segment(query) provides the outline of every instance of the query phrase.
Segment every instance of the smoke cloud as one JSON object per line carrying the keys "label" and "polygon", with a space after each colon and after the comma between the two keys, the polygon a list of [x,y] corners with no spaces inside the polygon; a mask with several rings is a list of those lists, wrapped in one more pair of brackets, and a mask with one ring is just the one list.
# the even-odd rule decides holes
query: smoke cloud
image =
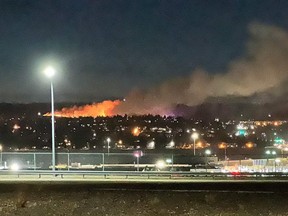
{"label": "smoke cloud", "polygon": [[266,25],[258,23],[253,23],[249,25],[250,40],[247,44],[247,52],[246,56],[237,60],[232,62],[228,67],[228,71],[220,74],[212,75],[203,70],[196,70],[188,77],[181,77],[171,80],[165,82],[160,85],[145,91],[133,91],[126,97],[126,101],[122,103],[114,109],[114,113],[119,114],[168,114],[172,111],[174,106],[178,104],[183,104],[191,106],[197,105],[203,103],[208,97],[243,96],[250,96],[256,93],[262,92],[271,88],[276,87],[288,78],[288,36],[287,32],[280,28],[273,26]]}
{"label": "smoke cloud", "polygon": [[145,91],[133,91],[125,98],[125,102],[115,101],[107,101],[79,107],[65,108],[55,113],[58,117],[88,117],[105,116],[129,114],[154,114],[167,115],[172,114],[176,105],[181,104],[192,106],[198,105],[204,102],[211,97],[242,96],[251,96],[258,93],[274,91],[285,81],[288,79],[288,33],[282,29],[277,27],[256,23],[251,23],[248,28],[250,34],[250,38],[247,44],[247,52],[246,56],[234,61],[228,65],[228,71],[212,75],[203,70],[199,70],[193,71],[189,77],[179,77],[165,82],[160,85]]}

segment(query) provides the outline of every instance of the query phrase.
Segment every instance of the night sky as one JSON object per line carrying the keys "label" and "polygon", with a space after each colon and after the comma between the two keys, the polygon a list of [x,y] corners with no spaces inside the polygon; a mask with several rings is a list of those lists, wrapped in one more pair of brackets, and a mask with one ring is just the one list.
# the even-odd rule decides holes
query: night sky
{"label": "night sky", "polygon": [[196,68],[203,68],[210,73],[222,73],[229,63],[243,54],[248,36],[247,28],[250,23],[256,21],[261,23],[279,26],[284,29],[288,29],[288,1],[241,0],[189,0],[142,0],[96,0],[92,1],[84,0],[49,1],[45,0],[24,1],[20,0],[0,0],[0,102],[46,102],[50,101],[49,92],[49,82],[42,72],[46,65],[53,65],[58,72],[54,82],[56,101],[79,102],[91,102],[105,99],[122,98],[135,88],[146,89],[167,80],[180,76],[186,76],[192,73]]}

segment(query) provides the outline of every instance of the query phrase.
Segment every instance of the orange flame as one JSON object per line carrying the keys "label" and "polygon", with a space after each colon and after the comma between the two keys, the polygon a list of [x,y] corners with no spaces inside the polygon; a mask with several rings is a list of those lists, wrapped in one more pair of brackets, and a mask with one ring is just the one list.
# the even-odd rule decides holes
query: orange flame
{"label": "orange flame", "polygon": [[[86,117],[102,117],[111,116],[115,115],[114,110],[121,102],[118,100],[110,101],[112,100],[107,100],[100,103],[94,103],[90,105],[78,106],[80,107],[74,106],[70,108],[64,108],[60,111],[55,111],[55,113],[54,113],[56,117],[73,118]],[[51,116],[51,113],[47,113],[43,115],[46,116]]]}

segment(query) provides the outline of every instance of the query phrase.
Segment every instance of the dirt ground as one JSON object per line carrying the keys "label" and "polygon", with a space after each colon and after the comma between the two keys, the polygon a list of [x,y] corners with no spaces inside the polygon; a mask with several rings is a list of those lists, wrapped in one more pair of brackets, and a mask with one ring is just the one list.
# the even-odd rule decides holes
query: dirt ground
{"label": "dirt ground", "polygon": [[143,215],[147,216],[160,215],[189,215],[193,216],[210,215],[228,216],[233,215],[249,215],[253,216],[260,215],[288,215],[288,206],[287,193],[248,193],[226,192],[200,192],[166,191],[124,190],[115,190],[80,188],[73,188],[73,190],[62,189],[59,187],[55,189],[50,189],[53,187],[35,187],[31,188],[22,186],[16,188],[10,189],[8,184],[7,188],[2,188],[0,195],[0,216],[11,215],[27,216],[52,215],[75,215],[79,216],[84,215],[114,216],[128,215],[134,216]]}

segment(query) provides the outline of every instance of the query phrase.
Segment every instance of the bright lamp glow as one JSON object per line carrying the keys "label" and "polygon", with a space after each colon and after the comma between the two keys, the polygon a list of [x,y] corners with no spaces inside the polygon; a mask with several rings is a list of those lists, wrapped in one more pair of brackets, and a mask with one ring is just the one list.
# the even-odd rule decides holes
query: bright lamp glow
{"label": "bright lamp glow", "polygon": [[199,138],[199,134],[196,132],[194,132],[191,137],[192,137],[193,140],[195,140]]}
{"label": "bright lamp glow", "polygon": [[16,171],[20,170],[18,169],[20,168],[18,164],[15,163],[11,165],[11,170]]}
{"label": "bright lamp glow", "polygon": [[147,145],[147,149],[155,149],[155,142],[153,141],[149,142]]}
{"label": "bright lamp glow", "polygon": [[110,142],[112,140],[109,138],[107,138],[107,142]]}
{"label": "bright lamp glow", "polygon": [[171,162],[172,164],[172,159],[168,158],[166,159],[166,163],[170,164]]}
{"label": "bright lamp glow", "polygon": [[53,77],[54,76],[56,72],[54,68],[50,66],[48,67],[44,70],[45,75],[49,78]]}
{"label": "bright lamp glow", "polygon": [[158,162],[157,160],[156,166],[157,168],[162,169],[166,166],[166,164],[163,160],[159,160]]}
{"label": "bright lamp glow", "polygon": [[205,152],[206,155],[211,155],[211,150],[210,149],[206,149]]}

